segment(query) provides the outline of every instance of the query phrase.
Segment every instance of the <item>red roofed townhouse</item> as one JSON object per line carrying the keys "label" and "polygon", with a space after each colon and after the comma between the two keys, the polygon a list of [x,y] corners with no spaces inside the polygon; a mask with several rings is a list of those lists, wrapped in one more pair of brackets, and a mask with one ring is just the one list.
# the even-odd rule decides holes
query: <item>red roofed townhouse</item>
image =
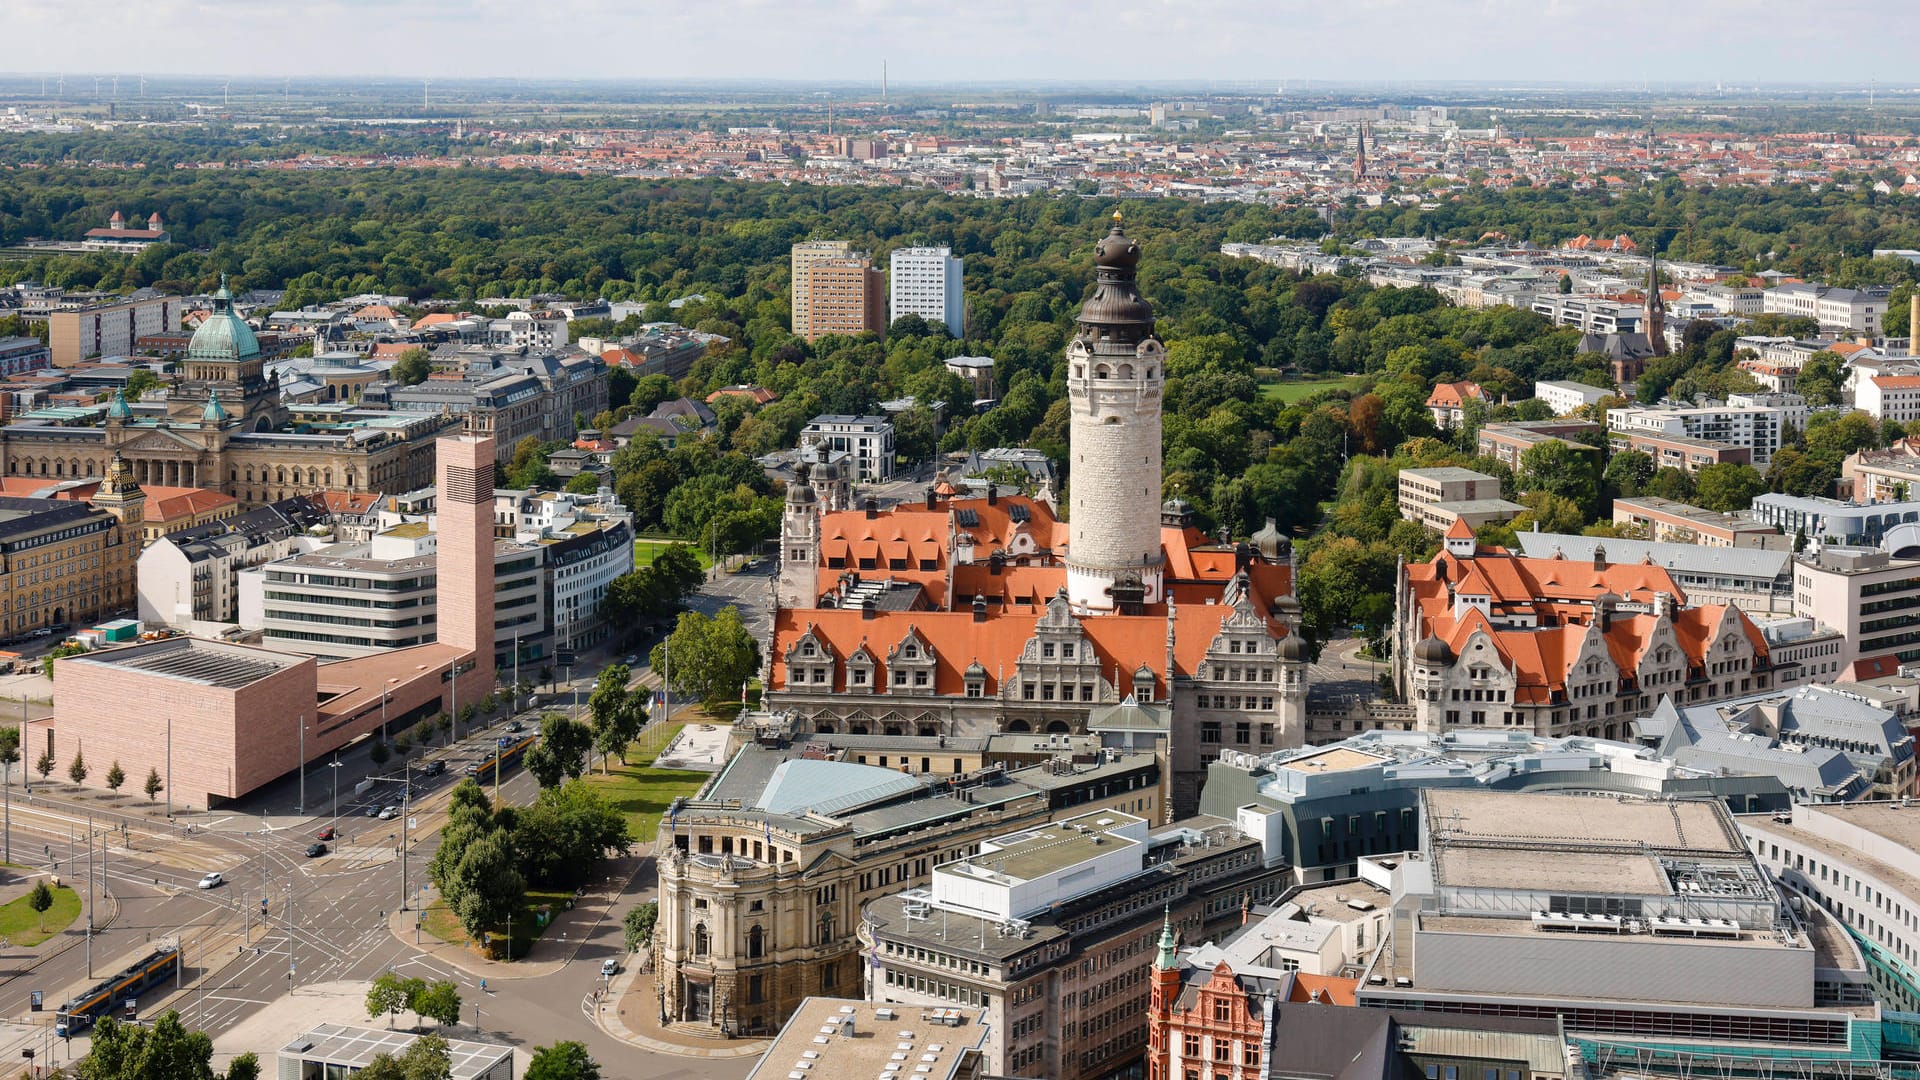
{"label": "red roofed townhouse", "polygon": [[1449,530],[1433,561],[1404,566],[1399,585],[1395,650],[1395,677],[1414,710],[1417,730],[1506,729],[1548,736],[1626,737],[1631,719],[1645,714],[1666,696],[1684,705],[1770,689],[1775,676],[1765,638],[1742,610],[1728,605],[1692,605],[1665,568],[1651,562],[1609,563],[1601,546],[1590,561],[1517,556],[1499,548],[1480,548],[1470,530],[1461,525]]}
{"label": "red roofed townhouse", "polygon": [[1920,417],[1920,375],[1879,375],[1859,379],[1855,397],[1855,406],[1878,420],[1906,422]]}
{"label": "red roofed townhouse", "polygon": [[1049,501],[988,491],[984,497],[959,497],[950,485],[930,487],[922,500],[886,509],[827,510],[801,464],[787,490],[773,638],[764,674],[769,709],[794,715],[814,733],[970,737],[1002,732],[1086,732],[1129,701],[1129,725],[1149,716],[1170,746],[1174,816],[1193,814],[1206,765],[1230,748],[1257,753],[1304,744],[1305,662],[1289,543],[1270,525],[1249,543],[1220,543],[1193,526],[1191,509],[1177,498],[1161,505],[1160,410],[1165,366],[1149,308],[1134,286],[1139,247],[1116,226],[1097,248],[1097,288],[1079,315],[1080,330],[1067,352],[1074,482],[1070,522],[1062,522]]}
{"label": "red roofed townhouse", "polygon": [[1446,430],[1457,427],[1464,422],[1466,403],[1470,400],[1487,401],[1482,387],[1470,381],[1436,384],[1426,404],[1433,416],[1436,426]]}

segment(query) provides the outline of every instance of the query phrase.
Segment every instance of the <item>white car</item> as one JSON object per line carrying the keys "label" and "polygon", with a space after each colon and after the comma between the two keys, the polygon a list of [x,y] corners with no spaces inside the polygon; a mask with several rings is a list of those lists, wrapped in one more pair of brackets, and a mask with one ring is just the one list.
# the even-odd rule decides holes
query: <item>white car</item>
{"label": "white car", "polygon": [[393,806],[385,806],[379,811],[378,818],[381,820],[390,820],[399,817],[399,809]]}
{"label": "white car", "polygon": [[218,872],[208,872],[199,881],[197,887],[203,890],[212,889],[223,885],[225,880],[222,874]]}
{"label": "white car", "polygon": [[604,960],[600,972],[603,977],[611,977],[619,972],[619,962],[617,958],[609,958]]}

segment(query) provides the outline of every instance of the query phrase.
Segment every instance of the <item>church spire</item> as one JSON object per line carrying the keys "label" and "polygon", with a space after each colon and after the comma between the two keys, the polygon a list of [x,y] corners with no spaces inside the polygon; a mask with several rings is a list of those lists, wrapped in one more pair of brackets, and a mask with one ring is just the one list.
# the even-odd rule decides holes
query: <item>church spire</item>
{"label": "church spire", "polygon": [[1163,909],[1163,928],[1154,965],[1157,970],[1167,971],[1174,970],[1178,964],[1175,939],[1170,917],[1170,906]]}
{"label": "church spire", "polygon": [[1654,356],[1666,356],[1669,352],[1664,331],[1665,319],[1665,309],[1660,287],[1656,249],[1649,243],[1649,266],[1644,313],[1648,343]]}

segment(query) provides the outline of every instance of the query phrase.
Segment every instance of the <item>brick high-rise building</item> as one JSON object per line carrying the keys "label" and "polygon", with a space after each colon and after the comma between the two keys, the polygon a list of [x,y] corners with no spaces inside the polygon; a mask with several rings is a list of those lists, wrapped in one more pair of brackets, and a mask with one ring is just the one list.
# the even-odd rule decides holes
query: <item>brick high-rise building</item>
{"label": "brick high-rise building", "polygon": [[173,296],[157,296],[137,299],[122,299],[77,308],[52,311],[49,316],[49,340],[53,365],[68,368],[90,358],[132,354],[137,338],[179,330],[184,310],[183,298]]}
{"label": "brick high-rise building", "polygon": [[494,543],[493,528],[495,449],[493,439],[451,435],[437,440],[437,622],[439,642],[461,650],[458,700],[472,703],[491,690],[494,680]]}
{"label": "brick high-rise building", "polygon": [[[884,276],[864,254],[848,257],[815,259],[804,268],[805,306],[796,303],[796,331],[809,342],[827,334],[856,335],[866,332],[884,335],[886,328],[886,302]],[[803,312],[805,331],[798,329]]]}
{"label": "brick high-rise building", "polygon": [[809,321],[809,304],[811,281],[808,271],[814,262],[829,259],[844,259],[854,257],[854,253],[848,241],[830,240],[804,241],[793,245],[791,251],[791,308],[792,330],[795,335],[811,341],[814,336]]}

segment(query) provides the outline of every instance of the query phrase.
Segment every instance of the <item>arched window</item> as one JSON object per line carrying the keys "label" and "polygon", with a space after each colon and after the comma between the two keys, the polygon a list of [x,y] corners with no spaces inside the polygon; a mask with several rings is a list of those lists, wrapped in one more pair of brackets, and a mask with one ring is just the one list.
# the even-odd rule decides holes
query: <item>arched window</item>
{"label": "arched window", "polygon": [[755,925],[749,931],[747,942],[748,959],[758,959],[763,958],[765,949],[765,932],[761,926]]}
{"label": "arched window", "polygon": [[694,929],[693,940],[694,957],[703,958],[708,955],[710,943],[709,933],[704,924],[696,924]]}

